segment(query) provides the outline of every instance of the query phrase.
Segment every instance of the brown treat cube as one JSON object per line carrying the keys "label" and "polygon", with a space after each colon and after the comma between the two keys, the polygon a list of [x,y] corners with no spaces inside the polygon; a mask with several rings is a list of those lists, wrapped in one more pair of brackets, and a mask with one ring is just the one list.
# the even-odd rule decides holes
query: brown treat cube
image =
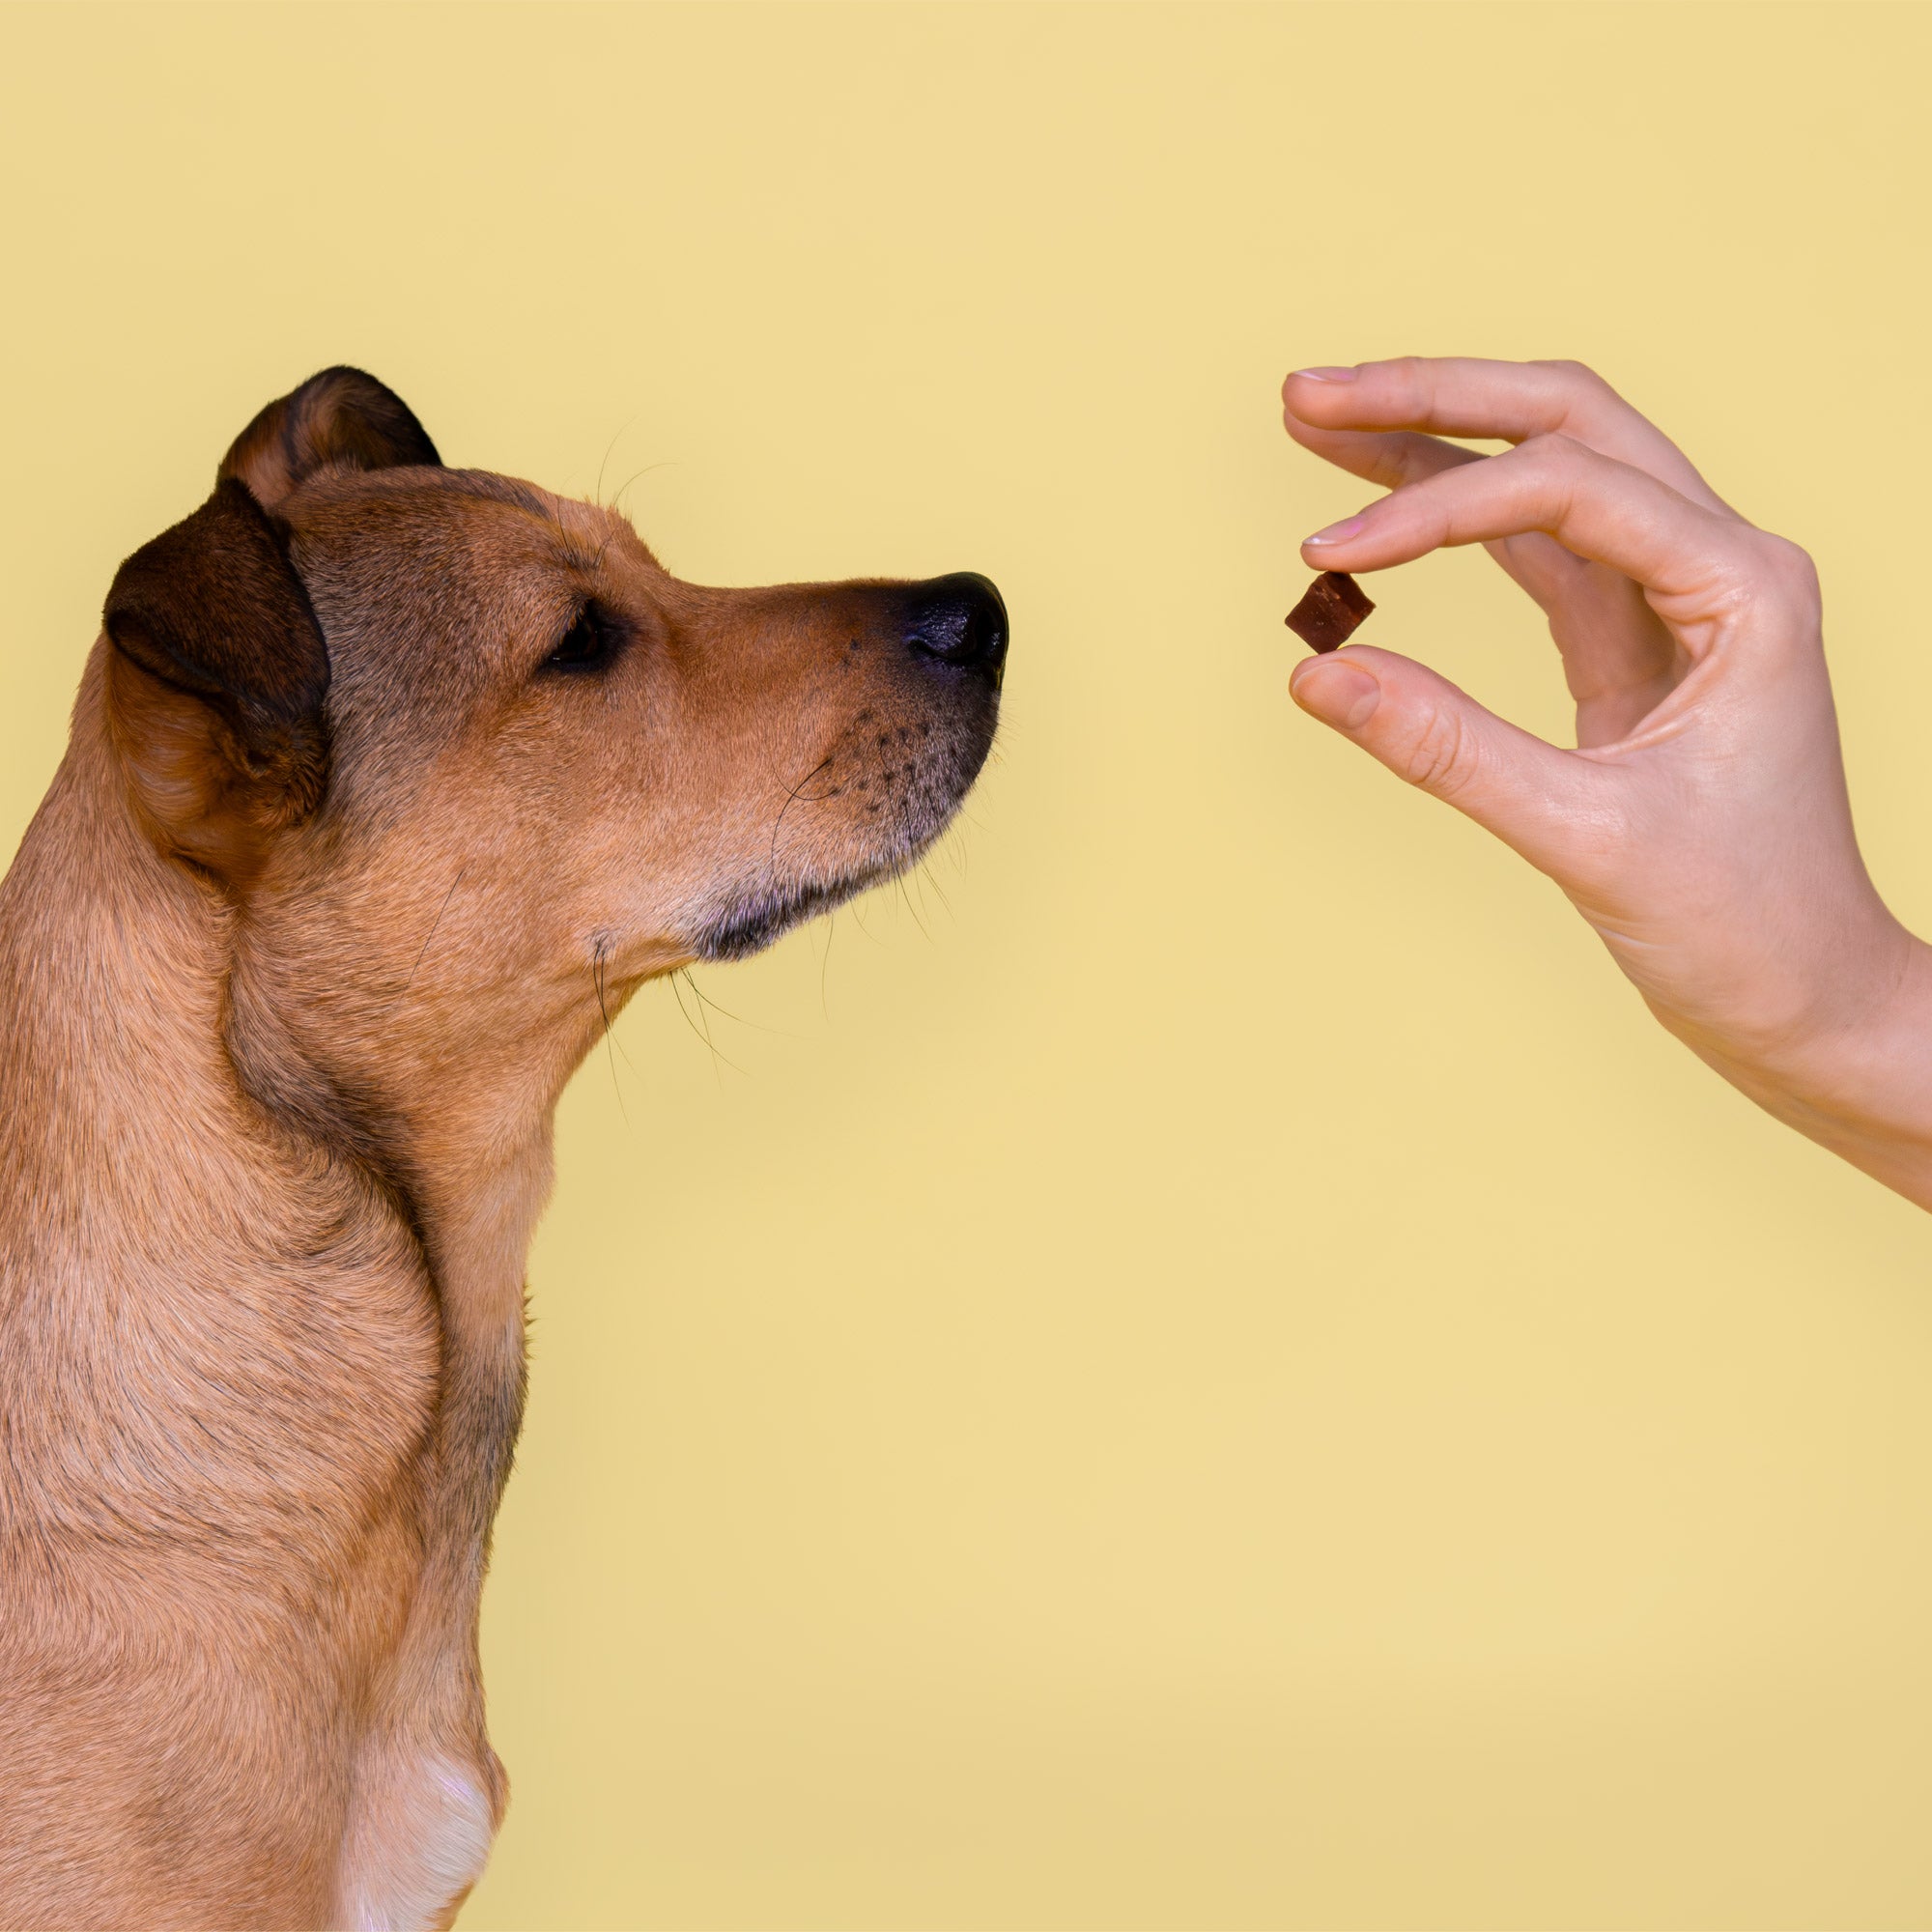
{"label": "brown treat cube", "polygon": [[1318,576],[1304,596],[1285,619],[1286,625],[1317,653],[1329,653],[1345,643],[1376,607],[1352,577],[1341,572],[1324,572]]}

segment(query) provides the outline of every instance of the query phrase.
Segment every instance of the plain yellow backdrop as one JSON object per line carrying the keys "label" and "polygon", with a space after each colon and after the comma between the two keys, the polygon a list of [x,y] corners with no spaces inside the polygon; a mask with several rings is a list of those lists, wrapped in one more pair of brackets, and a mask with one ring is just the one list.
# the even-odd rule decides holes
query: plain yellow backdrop
{"label": "plain yellow backdrop", "polygon": [[[484,1610],[493,1730],[515,1785],[506,1830],[464,1926],[1046,1932],[1340,1927],[1920,1927],[1932,1922],[1932,1256],[1924,1216],[1760,1117],[1660,1034],[1553,888],[1292,708],[1282,613],[1306,582],[1294,540],[1364,498],[1282,438],[1276,385],[1291,365],[1412,351],[1583,356],[1676,433],[1737,504],[1820,558],[1856,807],[1881,887],[1931,930],[1927,14],[1914,7],[17,8],[0,17],[0,309],[6,459],[0,481],[0,837],[10,850],[57,761],[71,691],[116,560],[200,499],[226,440],[262,403],[329,360],[364,363],[408,397],[450,459],[624,498],[671,568],[714,582],[980,568],[1004,587],[1016,633],[1000,750],[958,830],[920,875],[740,966],[645,991],[562,1105],[559,1187],[533,1256],[533,1398]],[[1377,642],[1423,655],[1522,722],[1564,730],[1553,655],[1526,605],[1472,552],[1378,580]]]}

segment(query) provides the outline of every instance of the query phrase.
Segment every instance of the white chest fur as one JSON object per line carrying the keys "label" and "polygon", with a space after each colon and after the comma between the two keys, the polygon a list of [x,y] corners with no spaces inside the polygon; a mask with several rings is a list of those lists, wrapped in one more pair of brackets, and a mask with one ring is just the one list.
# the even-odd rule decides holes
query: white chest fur
{"label": "white chest fur", "polygon": [[386,1747],[358,1778],[355,1811],[345,1844],[339,1883],[338,1923],[345,1932],[429,1932],[447,1923],[453,1907],[482,1872],[495,1833],[491,1805],[473,1772],[435,1753],[405,1755]]}

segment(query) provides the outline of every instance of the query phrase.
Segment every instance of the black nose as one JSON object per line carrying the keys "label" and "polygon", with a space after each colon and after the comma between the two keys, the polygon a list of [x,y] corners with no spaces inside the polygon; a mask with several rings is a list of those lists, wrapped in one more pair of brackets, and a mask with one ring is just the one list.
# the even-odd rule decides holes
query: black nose
{"label": "black nose", "polygon": [[1008,615],[999,592],[990,580],[977,573],[960,572],[914,585],[908,594],[905,640],[914,652],[957,668],[985,670],[997,688],[1002,680],[1009,639]]}

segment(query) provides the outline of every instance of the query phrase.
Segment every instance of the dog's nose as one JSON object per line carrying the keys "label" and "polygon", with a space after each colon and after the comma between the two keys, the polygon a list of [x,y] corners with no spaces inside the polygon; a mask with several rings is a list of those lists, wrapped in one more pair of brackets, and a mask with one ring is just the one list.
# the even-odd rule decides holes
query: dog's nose
{"label": "dog's nose", "polygon": [[984,670],[997,688],[1002,681],[1009,639],[1008,614],[999,591],[989,579],[977,573],[960,572],[914,585],[908,597],[905,640],[914,652],[960,668]]}

